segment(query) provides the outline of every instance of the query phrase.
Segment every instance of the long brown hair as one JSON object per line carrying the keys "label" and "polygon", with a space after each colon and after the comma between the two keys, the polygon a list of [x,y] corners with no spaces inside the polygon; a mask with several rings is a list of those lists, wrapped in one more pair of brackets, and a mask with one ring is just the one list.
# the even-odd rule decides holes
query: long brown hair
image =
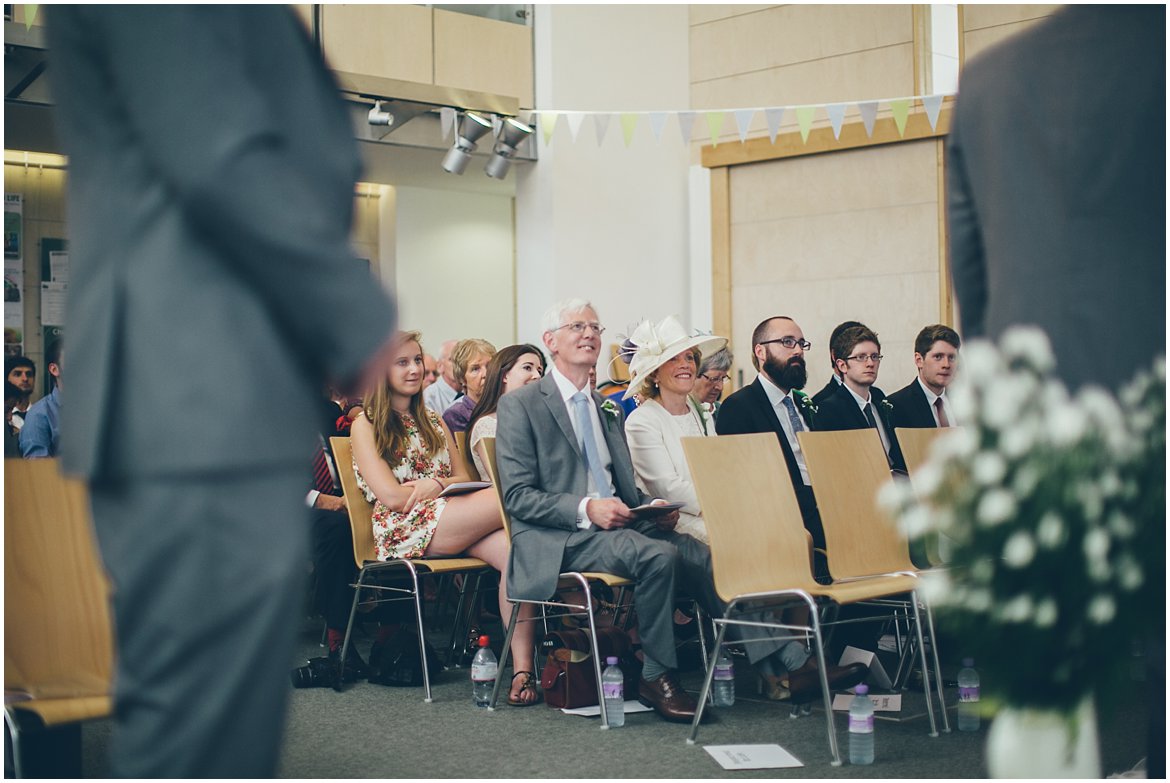
{"label": "long brown hair", "polygon": [[505,347],[495,354],[489,363],[483,392],[472,413],[466,430],[469,440],[475,424],[481,417],[494,413],[498,406],[498,402],[504,391],[504,379],[523,355],[534,354],[540,359],[543,376],[546,365],[545,356],[539,348],[530,344],[518,344]]}
{"label": "long brown hair", "polygon": [[[405,424],[401,416],[391,405],[392,392],[388,372],[365,396],[365,414],[373,427],[375,445],[382,458],[392,466],[397,460],[396,454],[405,450],[407,437]],[[423,401],[421,389],[410,398],[409,410],[418,427],[428,459],[432,458],[447,446],[442,429],[434,424]],[[411,342],[417,343],[421,354],[421,333],[416,330],[400,334],[400,344]]]}

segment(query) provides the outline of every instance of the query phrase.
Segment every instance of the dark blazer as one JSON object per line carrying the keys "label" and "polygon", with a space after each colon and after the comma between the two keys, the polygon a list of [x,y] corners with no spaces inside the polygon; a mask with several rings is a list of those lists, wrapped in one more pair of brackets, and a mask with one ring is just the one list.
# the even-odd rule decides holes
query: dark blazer
{"label": "dark blazer", "polygon": [[919,380],[915,378],[909,385],[889,395],[888,399],[894,407],[892,420],[894,427],[913,428],[933,428],[938,427],[935,418]]}
{"label": "dark blazer", "polygon": [[1057,373],[1074,388],[1091,381],[1116,389],[1165,350],[1166,232],[1166,67],[1164,6],[1072,6],[974,57],[965,67],[945,151],[950,264],[965,338],[997,338],[1012,324],[1038,324],[1053,342]]}
{"label": "dark blazer", "polygon": [[47,10],[56,127],[70,160],[68,181],[72,264],[69,297],[69,404],[62,417],[62,454],[67,470],[94,478],[304,467],[315,441],[317,399],[325,382],[348,383],[394,327],[390,299],[349,249],[354,183],[361,169],[354,134],[332,78],[313,49],[303,26],[286,7],[238,6],[58,6]]}
{"label": "dark blazer", "polygon": [[818,406],[826,399],[834,394],[841,385],[832,375],[829,380],[823,388],[814,394],[811,398],[814,404]]}
{"label": "dark blazer", "polygon": [[[869,423],[849,389],[842,385],[833,396],[823,401],[818,407],[814,429],[818,431],[837,431],[869,428]],[[870,388],[870,399],[891,445],[890,455],[891,467],[897,470],[906,471],[905,462],[894,429],[893,413],[884,403],[887,399],[883,392],[874,386]]]}
{"label": "dark blazer", "polygon": [[[578,530],[576,523],[578,507],[588,490],[587,471],[567,409],[553,376],[548,373],[542,380],[500,397],[496,440],[498,465],[505,507],[512,521],[508,595],[514,598],[545,600],[554,593],[568,537]],[[612,460],[611,471],[617,496],[631,508],[652,500],[637,488],[625,435],[623,417],[619,410],[614,416],[600,408],[603,399],[595,390],[592,395]],[[653,532],[655,525],[645,518],[627,526],[640,532]]]}

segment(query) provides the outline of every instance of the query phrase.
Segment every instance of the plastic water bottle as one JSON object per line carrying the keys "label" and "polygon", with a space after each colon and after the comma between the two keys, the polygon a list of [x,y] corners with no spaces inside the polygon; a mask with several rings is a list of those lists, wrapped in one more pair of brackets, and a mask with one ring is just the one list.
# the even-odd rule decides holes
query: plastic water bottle
{"label": "plastic water bottle", "polygon": [[713,705],[717,707],[730,707],[734,705],[735,699],[735,682],[734,665],[729,655],[725,651],[721,651],[715,665],[713,677],[713,690],[712,695]]}
{"label": "plastic water bottle", "polygon": [[481,635],[478,640],[478,649],[474,655],[470,669],[473,691],[473,698],[476,706],[482,708],[488,708],[498,672],[498,663],[494,653],[489,645],[489,635]]}
{"label": "plastic water bottle", "polygon": [[855,695],[849,710],[849,762],[853,765],[868,765],[874,762],[874,708],[868,696],[868,687],[863,683],[856,686]]}
{"label": "plastic water bottle", "polygon": [[958,730],[963,731],[978,731],[980,727],[979,701],[980,697],[980,680],[972,658],[966,658],[962,660],[963,667],[958,673],[959,698],[958,711]]}
{"label": "plastic water bottle", "polygon": [[602,684],[604,703],[608,724],[611,728],[624,726],[625,721],[624,706],[624,675],[619,665],[619,658],[611,656],[606,658],[607,666],[602,674]]}

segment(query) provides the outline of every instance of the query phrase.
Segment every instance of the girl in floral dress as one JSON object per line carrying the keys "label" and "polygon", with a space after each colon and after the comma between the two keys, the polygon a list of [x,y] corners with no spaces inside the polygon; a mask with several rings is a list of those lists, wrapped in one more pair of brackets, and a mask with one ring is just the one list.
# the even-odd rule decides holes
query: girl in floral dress
{"label": "girl in floral dress", "polygon": [[[501,618],[509,618],[512,611],[505,594],[508,545],[494,491],[487,489],[445,498],[437,497],[449,484],[469,480],[463,469],[453,470],[448,444],[452,441],[449,430],[438,415],[424,406],[422,399],[424,368],[418,332],[401,334],[386,378],[365,396],[365,411],[352,423],[351,438],[355,473],[360,488],[374,507],[372,523],[378,559],[412,558],[424,555],[467,555],[478,557],[501,572],[499,598]],[[533,623],[520,622],[513,636],[511,648],[515,672],[508,699],[510,705],[525,706],[539,701],[533,670]],[[520,619],[532,617],[532,605],[523,605]]]}

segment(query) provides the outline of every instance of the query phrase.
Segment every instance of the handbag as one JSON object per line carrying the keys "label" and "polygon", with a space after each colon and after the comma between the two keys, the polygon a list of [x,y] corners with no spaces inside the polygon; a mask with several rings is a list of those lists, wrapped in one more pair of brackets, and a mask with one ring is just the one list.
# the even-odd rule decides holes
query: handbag
{"label": "handbag", "polygon": [[[551,632],[545,635],[540,646],[547,656],[541,675],[541,684],[546,705],[555,709],[596,706],[599,702],[589,634],[585,629],[573,629]],[[598,629],[598,647],[604,669],[605,659],[612,656],[619,658],[619,665],[623,672],[625,694],[636,693],[642,665],[633,654],[633,647],[626,633],[620,629],[611,627]]]}

